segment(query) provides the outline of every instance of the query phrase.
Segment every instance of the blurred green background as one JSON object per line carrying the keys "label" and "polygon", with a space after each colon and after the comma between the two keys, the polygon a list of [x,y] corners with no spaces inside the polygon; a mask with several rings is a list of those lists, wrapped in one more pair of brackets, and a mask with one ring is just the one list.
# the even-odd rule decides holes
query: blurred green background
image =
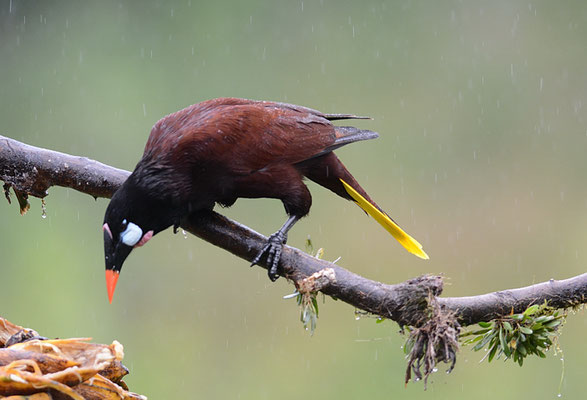
{"label": "blurred green background", "polygon": [[[585,271],[587,234],[587,6],[585,2],[433,1],[256,1],[112,1],[86,2],[1,0],[0,5],[0,134],[35,145],[93,158],[121,168],[132,169],[140,156],[151,126],[164,115],[208,98],[230,96],[291,102],[334,113],[354,113],[374,117],[356,125],[380,132],[380,139],[339,149],[339,156],[377,202],[422,243],[432,260],[424,262],[406,252],[355,206],[310,183],[314,201],[310,217],[300,222],[290,234],[289,244],[302,248],[309,234],[316,247],[325,247],[325,257],[369,278],[393,284],[424,273],[444,273],[447,281],[445,296],[471,295],[577,275]],[[47,199],[47,219],[42,219],[39,199],[33,199],[31,212],[21,218],[15,204],[0,203],[1,316],[52,337],[92,336],[98,342],[121,341],[125,347],[130,389],[156,399],[183,398],[269,399],[328,398],[351,399],[557,398],[563,368],[560,355],[528,360],[523,368],[500,362],[478,364],[483,355],[463,349],[453,374],[434,373],[426,392],[420,382],[404,387],[403,339],[394,323],[377,324],[370,318],[355,319],[352,306],[326,299],[313,337],[303,330],[295,301],[281,299],[294,288],[282,279],[271,284],[263,271],[196,238],[165,232],[128,258],[112,305],[108,305],[105,288],[101,225],[107,201],[55,187]],[[585,375],[587,315],[583,311],[569,318],[560,341],[564,354],[563,398],[583,399],[587,390]],[[275,200],[240,200],[232,209],[220,211],[266,234],[274,232],[286,218],[281,205]]]}

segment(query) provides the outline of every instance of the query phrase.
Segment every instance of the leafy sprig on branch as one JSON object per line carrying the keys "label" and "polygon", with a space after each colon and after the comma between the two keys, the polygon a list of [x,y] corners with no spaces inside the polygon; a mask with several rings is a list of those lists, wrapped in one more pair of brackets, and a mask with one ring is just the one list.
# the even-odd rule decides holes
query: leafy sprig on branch
{"label": "leafy sprig on branch", "polygon": [[473,350],[477,351],[487,349],[487,355],[483,358],[490,362],[495,358],[499,359],[503,355],[505,360],[510,359],[522,366],[525,358],[533,354],[542,358],[546,357],[545,353],[555,342],[560,328],[565,321],[566,313],[550,308],[546,303],[542,305],[533,305],[529,307],[522,313],[514,314],[487,322],[478,322],[480,329],[463,333],[460,338],[471,336],[471,338],[464,340],[463,345],[474,345]]}

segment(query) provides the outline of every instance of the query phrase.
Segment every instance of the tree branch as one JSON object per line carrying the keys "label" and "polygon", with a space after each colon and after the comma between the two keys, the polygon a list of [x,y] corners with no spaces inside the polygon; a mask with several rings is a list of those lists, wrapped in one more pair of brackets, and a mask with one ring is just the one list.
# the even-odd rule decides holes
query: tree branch
{"label": "tree branch", "polygon": [[[332,263],[318,259],[290,246],[285,246],[280,263],[287,278],[292,280],[298,289],[308,291],[320,291],[350,304],[359,309],[391,319],[402,325],[420,326],[428,319],[431,300],[443,309],[454,313],[461,324],[466,325],[524,311],[528,306],[546,301],[553,307],[564,308],[587,302],[587,273],[569,279],[558,281],[553,280],[535,285],[476,296],[453,298],[438,297],[442,291],[442,279],[437,276],[423,276],[400,284],[389,285],[364,278]],[[5,192],[11,187],[19,194],[44,198],[51,186],[69,187],[92,196],[109,198],[131,173],[83,157],[79,157],[27,145],[12,139],[0,136],[0,179],[6,183]],[[266,242],[267,238],[247,227],[214,212],[193,214],[181,222],[183,229],[250,262]]]}

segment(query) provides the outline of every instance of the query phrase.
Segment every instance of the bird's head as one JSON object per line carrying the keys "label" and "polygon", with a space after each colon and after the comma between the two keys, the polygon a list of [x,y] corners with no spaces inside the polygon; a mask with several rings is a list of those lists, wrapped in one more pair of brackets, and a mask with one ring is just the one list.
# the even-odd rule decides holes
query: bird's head
{"label": "bird's head", "polygon": [[136,191],[132,185],[125,183],[113,196],[107,208],[104,219],[103,229],[107,290],[110,303],[111,303],[120,272],[124,262],[134,248],[142,246],[150,240],[153,235],[169,227],[172,223],[163,213],[164,209]]}

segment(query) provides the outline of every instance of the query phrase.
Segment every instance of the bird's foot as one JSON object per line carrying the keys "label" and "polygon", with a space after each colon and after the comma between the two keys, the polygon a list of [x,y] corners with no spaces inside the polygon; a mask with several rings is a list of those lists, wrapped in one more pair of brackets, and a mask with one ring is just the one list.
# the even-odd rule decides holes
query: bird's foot
{"label": "bird's foot", "polygon": [[277,270],[283,247],[287,240],[287,234],[285,234],[280,230],[269,237],[268,242],[252,261],[251,266],[257,265],[265,253],[267,256],[267,260],[268,276],[271,281],[276,281],[279,277]]}

